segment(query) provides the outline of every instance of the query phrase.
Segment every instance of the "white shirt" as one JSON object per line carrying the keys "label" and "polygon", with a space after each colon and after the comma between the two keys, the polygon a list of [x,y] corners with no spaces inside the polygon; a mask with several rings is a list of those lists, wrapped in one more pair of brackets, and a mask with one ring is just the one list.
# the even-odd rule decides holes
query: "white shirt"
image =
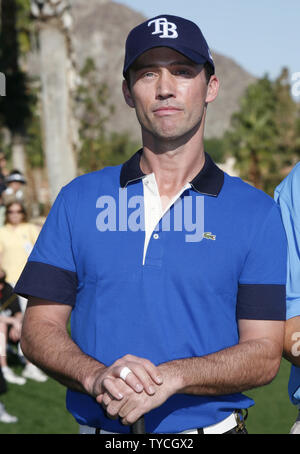
{"label": "white shirt", "polygon": [[[163,210],[160,196],[154,172],[143,177],[144,204],[145,230],[145,240],[144,244],[143,265],[144,265],[148,245],[151,237],[155,228],[163,216],[181,195],[185,190],[191,187],[190,183],[188,183],[171,199],[169,201],[164,210]],[[154,233],[153,238],[155,239],[159,239],[158,233]]]}

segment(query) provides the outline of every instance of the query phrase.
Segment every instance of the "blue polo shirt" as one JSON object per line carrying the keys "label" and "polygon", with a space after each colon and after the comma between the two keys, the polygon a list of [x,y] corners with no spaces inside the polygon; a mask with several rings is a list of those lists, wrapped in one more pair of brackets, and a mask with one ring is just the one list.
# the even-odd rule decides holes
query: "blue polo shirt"
{"label": "blue polo shirt", "polygon": [[[286,241],[278,206],[272,198],[235,177],[231,177],[219,169],[206,153],[204,167],[159,222],[149,242],[144,264],[143,257],[145,233],[143,229],[143,174],[140,168],[141,149],[123,165],[106,168],[77,178],[62,189],[49,214],[32,253],[15,289],[16,293],[43,298],[72,306],[71,333],[74,342],[87,354],[108,366],[124,355],[131,354],[146,358],[157,365],[171,360],[207,355],[238,344],[239,338],[237,319],[285,320]],[[178,394],[171,397],[160,407],[149,412],[145,417],[147,433],[171,433],[214,424],[225,418],[236,408],[248,408],[254,402],[242,393],[215,396]],[[126,433],[130,430],[115,420],[110,420],[95,399],[86,394],[67,390],[67,407],[80,424],[103,428],[108,431]]]}
{"label": "blue polo shirt", "polygon": [[[300,206],[299,202],[300,188],[300,161],[284,180],[279,184],[275,190],[274,197],[281,209],[283,222],[287,236],[288,246],[287,274],[286,297],[286,301],[287,311],[286,318],[289,319],[296,316],[300,316]],[[300,368],[292,364],[288,388],[290,400],[294,404],[300,406]]]}

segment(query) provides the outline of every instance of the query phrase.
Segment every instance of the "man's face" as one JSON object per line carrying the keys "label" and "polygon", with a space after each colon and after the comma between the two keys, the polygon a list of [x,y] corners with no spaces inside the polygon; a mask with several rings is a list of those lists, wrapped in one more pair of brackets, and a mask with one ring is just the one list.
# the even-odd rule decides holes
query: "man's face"
{"label": "man's face", "polygon": [[207,84],[203,65],[197,65],[181,54],[170,48],[163,47],[152,49],[141,55],[136,61],[130,70],[130,88],[125,81],[123,87],[124,94],[127,104],[136,109],[136,113],[144,134],[163,140],[175,140],[183,137],[202,124],[205,103],[212,101],[217,96],[218,81],[216,77],[212,75],[211,82]]}

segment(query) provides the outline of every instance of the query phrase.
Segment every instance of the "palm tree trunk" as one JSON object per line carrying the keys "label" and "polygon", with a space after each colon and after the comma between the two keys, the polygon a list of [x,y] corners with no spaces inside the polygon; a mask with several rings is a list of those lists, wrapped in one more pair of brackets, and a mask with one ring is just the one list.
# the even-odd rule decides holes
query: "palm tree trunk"
{"label": "palm tree trunk", "polygon": [[260,169],[259,161],[257,153],[255,150],[251,150],[250,157],[249,179],[257,189],[262,189],[262,177]]}
{"label": "palm tree trunk", "polygon": [[37,8],[36,0],[32,0],[32,10],[38,19],[40,58],[40,73],[42,85],[42,120],[44,147],[50,190],[51,203],[53,203],[60,189],[77,175],[77,167],[74,140],[74,127],[75,123],[73,119],[71,90],[70,85],[70,51],[68,39],[68,31],[64,27],[62,16],[68,4],[66,0],[52,2],[48,0],[44,0],[42,8]]}
{"label": "palm tree trunk", "polygon": [[24,137],[16,133],[12,135],[12,140],[11,144],[12,148],[12,165],[13,169],[17,169],[21,171],[25,176],[27,172],[26,157],[24,143]]}
{"label": "palm tree trunk", "polygon": [[52,203],[61,187],[67,183],[76,176],[76,165],[75,154],[72,147],[70,118],[72,114],[70,110],[70,97],[68,85],[67,68],[66,66],[68,61],[66,39],[63,33],[56,27],[51,24],[47,24],[40,29],[40,46],[43,114],[44,138],[45,153],[50,189]]}

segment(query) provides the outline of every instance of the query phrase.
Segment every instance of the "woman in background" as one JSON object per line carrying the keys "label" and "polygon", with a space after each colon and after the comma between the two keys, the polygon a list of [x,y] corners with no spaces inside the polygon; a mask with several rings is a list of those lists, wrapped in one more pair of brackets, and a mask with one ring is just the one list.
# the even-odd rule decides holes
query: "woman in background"
{"label": "woman in background", "polygon": [[[29,255],[38,237],[39,231],[37,226],[27,221],[27,214],[24,205],[20,202],[14,201],[9,203],[6,207],[5,223],[0,229],[0,266],[6,274],[6,280],[13,288],[16,283],[27,261]],[[30,378],[34,380],[42,382],[48,379],[38,368],[32,364],[27,362],[22,375],[26,378]],[[27,299],[19,296],[19,300],[22,312],[24,314],[27,302]],[[1,369],[5,378],[8,382],[11,378],[5,374],[5,369]]]}
{"label": "woman in background", "polygon": [[39,230],[37,226],[27,221],[27,216],[25,208],[21,202],[13,201],[6,206],[6,211],[4,225],[0,229],[0,258],[1,268],[5,271],[7,282],[14,286],[18,279],[25,265],[29,255],[35,243],[39,233]]}

